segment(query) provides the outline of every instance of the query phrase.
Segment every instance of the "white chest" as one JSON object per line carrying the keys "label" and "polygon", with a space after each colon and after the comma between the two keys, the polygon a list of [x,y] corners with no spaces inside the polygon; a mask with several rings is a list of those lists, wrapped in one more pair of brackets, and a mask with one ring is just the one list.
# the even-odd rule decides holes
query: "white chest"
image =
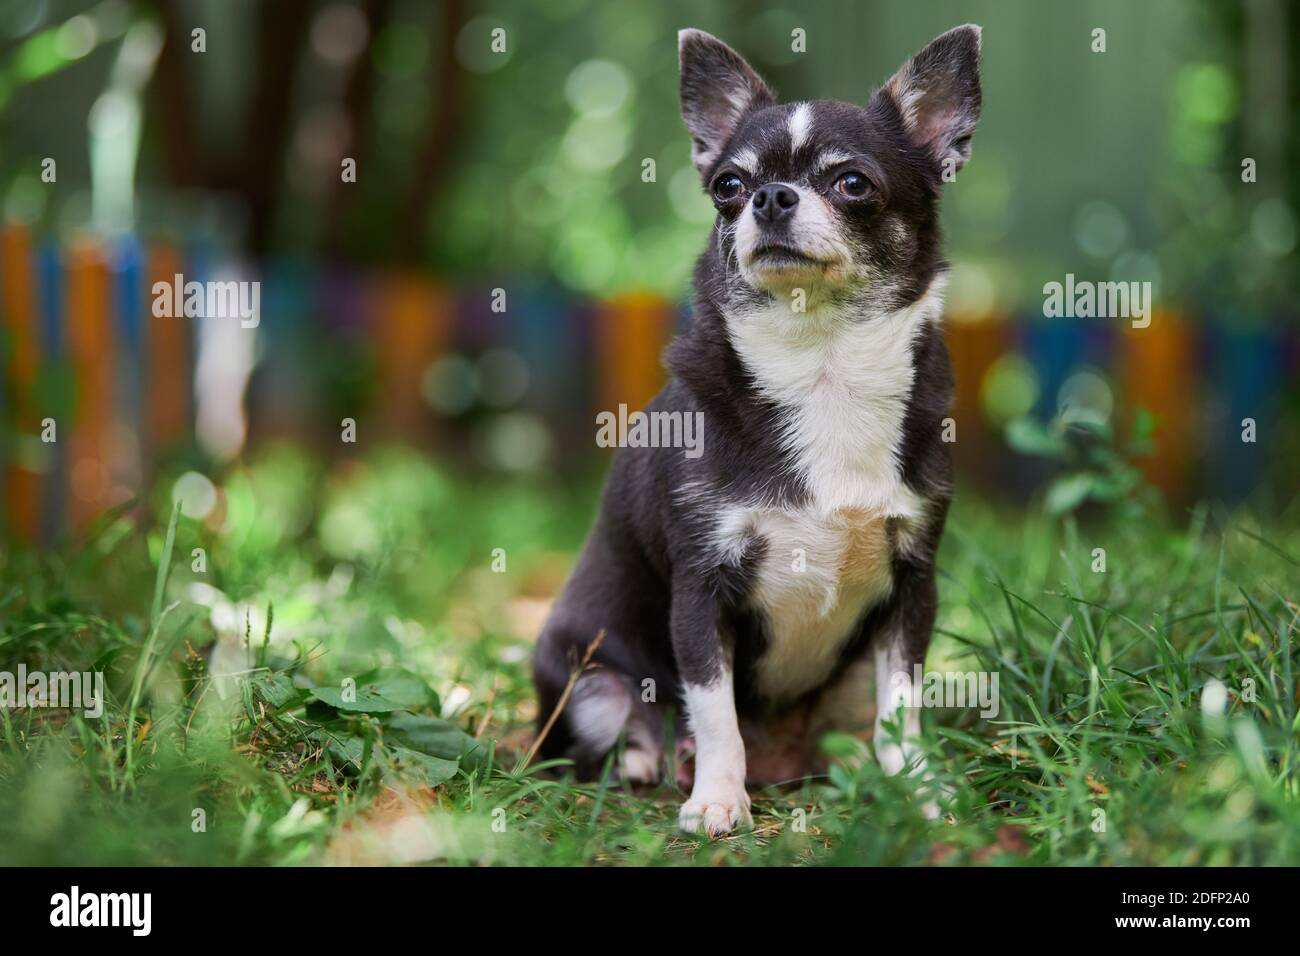
{"label": "white chest", "polygon": [[755,503],[724,508],[715,530],[722,555],[736,558],[759,540],[765,545],[750,595],[751,606],[766,617],[770,641],[758,665],[759,692],[770,700],[786,700],[819,686],[830,673],[864,612],[889,595],[892,585],[889,520],[895,519],[900,547],[925,517],[925,502],[903,484],[899,461],[903,422],[913,383],[912,342],[919,327],[939,311],[941,288],[907,309],[852,322],[846,317],[796,315],[778,304],[761,312],[730,317],[729,330],[739,354],[760,389],[782,409],[782,440],[809,492],[808,504],[798,509],[771,508]]}
{"label": "white chest", "polygon": [[821,684],[834,667],[863,612],[889,595],[892,585],[890,545],[885,518],[855,508],[825,514],[768,510],[748,511],[746,524],[754,538],[763,543],[763,555],[755,569],[755,579],[749,598],[751,609],[761,612],[768,624],[768,643],[758,666],[759,691],[767,700],[788,700]]}
{"label": "white chest", "polygon": [[913,343],[920,328],[936,316],[941,306],[941,288],[936,287],[907,309],[869,316],[828,313],[796,313],[780,302],[753,312],[728,317],[728,329],[738,354],[760,390],[781,409],[781,439],[810,492],[812,508],[824,513],[847,507],[887,513],[907,492],[902,484],[899,461],[904,420],[914,381]]}

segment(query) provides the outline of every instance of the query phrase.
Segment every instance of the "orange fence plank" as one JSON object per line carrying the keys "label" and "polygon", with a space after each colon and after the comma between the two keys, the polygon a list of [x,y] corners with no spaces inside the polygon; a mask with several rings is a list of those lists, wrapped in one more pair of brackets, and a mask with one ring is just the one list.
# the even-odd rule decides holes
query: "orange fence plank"
{"label": "orange fence plank", "polygon": [[153,286],[158,282],[173,283],[174,276],[183,272],[181,252],[174,245],[162,242],[151,248],[147,264],[147,285],[144,347],[146,351],[144,396],[147,437],[146,461],[156,463],[163,452],[189,435],[191,428],[189,417],[192,391],[192,360],[190,352],[188,320],[182,316],[154,316],[153,311]]}
{"label": "orange fence plank", "polygon": [[621,404],[627,405],[629,411],[641,410],[663,386],[666,377],[662,354],[672,338],[675,313],[671,303],[660,297],[648,294],[628,294],[611,299],[599,308],[595,317],[594,342],[597,365],[597,388],[598,410],[616,412]]}
{"label": "orange fence plank", "polygon": [[428,367],[447,346],[453,327],[453,299],[426,276],[406,274],[380,280],[375,286],[373,314],[378,341],[379,381],[382,385],[377,411],[377,421],[387,434],[417,434],[432,418],[422,397],[421,380]]}
{"label": "orange fence plank", "polygon": [[76,393],[69,451],[72,528],[83,528],[110,504],[113,413],[113,380],[116,358],[111,317],[109,272],[103,248],[93,239],[78,239],[69,250],[67,272],[67,342],[76,385]]}
{"label": "orange fence plank", "polygon": [[955,458],[964,465],[977,468],[988,463],[988,453],[1001,442],[985,421],[981,404],[981,393],[985,376],[995,361],[1012,349],[1011,327],[1005,316],[989,315],[964,321],[945,322],[944,334],[951,356],[955,386],[952,413],[956,426]]}
{"label": "orange fence plank", "polygon": [[[8,377],[15,403],[15,422],[20,433],[31,436],[38,434],[40,418],[33,391],[39,371],[41,356],[39,319],[36,308],[35,263],[30,234],[23,226],[9,225],[0,230],[0,303],[11,347]],[[15,459],[7,463],[4,479],[6,512],[9,526],[23,541],[34,542],[38,535],[42,476]]]}
{"label": "orange fence plank", "polygon": [[1126,322],[1121,341],[1120,365],[1126,405],[1129,409],[1144,408],[1156,415],[1155,451],[1141,463],[1148,479],[1168,494],[1175,495],[1184,490],[1191,435],[1191,417],[1194,406],[1195,343],[1191,327],[1179,314],[1156,308],[1148,328],[1133,328]]}

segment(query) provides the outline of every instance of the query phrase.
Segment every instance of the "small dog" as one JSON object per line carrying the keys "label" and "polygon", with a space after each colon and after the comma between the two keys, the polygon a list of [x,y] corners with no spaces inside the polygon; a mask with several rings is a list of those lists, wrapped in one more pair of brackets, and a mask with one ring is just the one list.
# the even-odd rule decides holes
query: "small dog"
{"label": "small dog", "polygon": [[[540,637],[533,664],[542,723],[557,706],[579,656],[601,630],[606,636],[541,749],[545,756],[570,758],[589,772],[623,740],[618,771],[631,781],[654,782],[662,771],[666,706],[686,713],[694,740],[694,784],[678,818],[684,830],[719,835],[750,823],[744,719],[816,725],[821,708],[851,683],[858,665],[875,664],[877,760],[888,773],[921,769],[919,714],[912,698],[912,667],[923,663],[936,613],[935,557],[951,495],[951,457],[940,435],[951,400],[952,374],[939,326],[947,265],[940,254],[940,189],[966,161],[980,108],[980,28],[968,24],[941,35],[901,68],[863,107],[827,101],[781,104],[752,68],[725,43],[694,29],[679,34],[681,108],[697,167],[719,216],[694,273],[694,320],[667,352],[671,380],[646,411],[703,413],[704,443],[693,458],[673,448],[623,448],[615,456],[598,519]],[[882,727],[902,709],[902,744]]]}

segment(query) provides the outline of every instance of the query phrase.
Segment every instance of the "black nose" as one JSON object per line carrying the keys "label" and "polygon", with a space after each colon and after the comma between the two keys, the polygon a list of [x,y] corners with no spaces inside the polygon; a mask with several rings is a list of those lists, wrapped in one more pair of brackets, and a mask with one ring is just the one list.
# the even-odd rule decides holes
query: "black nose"
{"label": "black nose", "polygon": [[752,201],[755,218],[761,223],[769,224],[778,222],[792,215],[799,201],[799,196],[795,189],[783,183],[772,183],[760,187],[755,193]]}

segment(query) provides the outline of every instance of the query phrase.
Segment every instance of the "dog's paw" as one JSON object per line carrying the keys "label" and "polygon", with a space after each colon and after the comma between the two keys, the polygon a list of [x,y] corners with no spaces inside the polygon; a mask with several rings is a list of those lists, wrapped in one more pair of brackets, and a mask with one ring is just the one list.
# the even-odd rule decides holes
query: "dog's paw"
{"label": "dog's paw", "polygon": [[658,754],[639,747],[626,747],[622,753],[619,764],[619,772],[620,778],[632,784],[643,785],[652,785],[659,781],[661,774]]}
{"label": "dog's paw", "polygon": [[703,833],[711,837],[724,836],[741,827],[752,828],[752,821],[749,796],[741,785],[733,790],[706,794],[694,793],[682,806],[679,813],[679,827],[689,833]]}
{"label": "dog's paw", "polygon": [[902,746],[892,741],[878,737],[875,741],[875,754],[880,767],[887,776],[894,776],[909,768],[911,773],[916,775],[925,773],[925,755],[911,745]]}
{"label": "dog's paw", "polygon": [[[918,789],[918,795],[923,801],[920,806],[921,812],[927,820],[937,820],[945,817],[945,807],[950,804],[955,794],[955,790],[951,786],[937,781],[931,778],[927,778]],[[954,817],[950,822],[956,822]]]}

